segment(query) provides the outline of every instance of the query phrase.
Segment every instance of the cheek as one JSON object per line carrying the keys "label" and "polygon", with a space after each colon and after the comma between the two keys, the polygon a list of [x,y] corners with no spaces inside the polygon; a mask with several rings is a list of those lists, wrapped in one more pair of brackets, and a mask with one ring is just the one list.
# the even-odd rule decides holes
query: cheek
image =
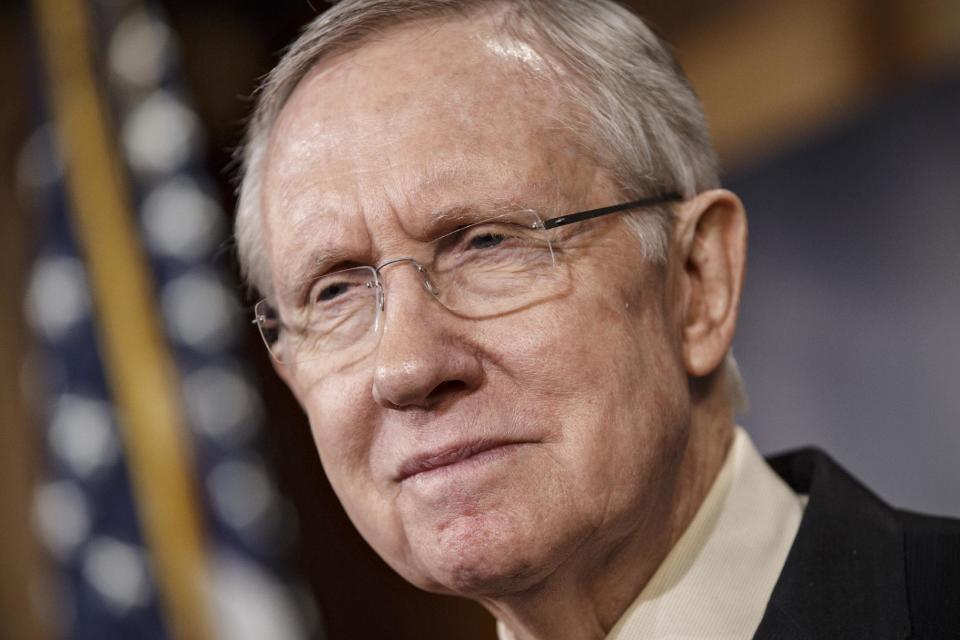
{"label": "cheek", "polygon": [[316,447],[327,476],[338,495],[358,483],[366,486],[370,480],[369,454],[375,433],[369,376],[340,376],[324,380],[311,379],[305,372],[296,390],[296,396],[307,414]]}
{"label": "cheek", "polygon": [[629,297],[616,290],[582,287],[577,301],[553,306],[530,321],[522,331],[502,332],[487,339],[487,344],[508,345],[500,350],[506,371],[514,373],[521,387],[534,382],[559,396],[595,407],[598,401],[608,398],[621,407],[637,407],[636,402],[660,387],[684,383],[678,374],[679,352],[675,353],[655,291]]}
{"label": "cheek", "polygon": [[555,435],[569,471],[602,493],[653,475],[650,469],[685,437],[683,412],[686,384],[679,355],[672,346],[654,287],[649,295],[635,295],[632,299],[621,292],[593,288],[594,295],[582,296],[577,304],[564,305],[565,311],[542,318],[542,331],[533,332],[525,345],[530,350],[513,358],[531,369],[521,380],[536,380],[540,389],[529,389],[529,382],[522,383],[523,391],[546,391],[551,399],[551,413],[559,419]]}

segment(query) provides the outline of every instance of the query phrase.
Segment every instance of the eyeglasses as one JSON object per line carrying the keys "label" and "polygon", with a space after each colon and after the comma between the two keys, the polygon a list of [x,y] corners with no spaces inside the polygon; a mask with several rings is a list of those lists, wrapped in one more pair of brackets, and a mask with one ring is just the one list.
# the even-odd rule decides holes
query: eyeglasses
{"label": "eyeglasses", "polygon": [[377,265],[349,268],[320,276],[297,288],[290,302],[279,309],[264,298],[254,306],[254,320],[273,359],[283,364],[313,360],[327,372],[335,372],[361,360],[375,348],[382,325],[385,306],[385,285],[383,272],[390,267],[408,265],[414,269],[424,290],[444,307],[457,316],[473,319],[494,317],[517,311],[565,293],[571,285],[566,262],[557,259],[551,231],[559,227],[615,213],[683,200],[679,193],[668,193],[634,201],[542,220],[533,210],[520,210],[496,216],[460,228],[424,245],[422,261],[411,257],[392,258]]}

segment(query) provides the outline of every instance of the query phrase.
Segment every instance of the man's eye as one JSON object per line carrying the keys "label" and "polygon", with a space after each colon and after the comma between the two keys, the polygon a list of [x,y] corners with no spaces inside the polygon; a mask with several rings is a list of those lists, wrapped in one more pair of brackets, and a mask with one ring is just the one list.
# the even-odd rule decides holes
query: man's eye
{"label": "man's eye", "polygon": [[489,232],[472,237],[469,241],[469,249],[487,249],[495,247],[501,244],[506,239],[506,235]]}
{"label": "man's eye", "polygon": [[341,282],[329,284],[318,291],[314,297],[314,300],[318,302],[324,302],[332,300],[344,294],[353,286],[351,283]]}

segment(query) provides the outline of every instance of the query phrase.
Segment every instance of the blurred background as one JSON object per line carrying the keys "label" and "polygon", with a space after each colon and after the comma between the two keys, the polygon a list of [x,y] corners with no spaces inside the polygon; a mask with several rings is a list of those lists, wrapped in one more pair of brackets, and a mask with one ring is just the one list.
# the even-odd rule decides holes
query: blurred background
{"label": "blurred background", "polygon": [[[300,27],[326,5],[317,0],[37,0],[6,3],[0,9],[0,66],[4,71],[0,118],[0,278],[5,308],[0,317],[0,532],[0,638],[492,638],[493,622],[472,604],[419,593],[391,572],[354,532],[323,476],[303,415],[271,370],[238,285],[229,235],[234,203],[229,165],[255,85]],[[764,453],[810,444],[822,447],[893,505],[960,517],[960,375],[960,38],[960,3],[956,0],[638,0],[633,3],[674,47],[703,101],[723,163],[725,183],[744,198],[751,224],[749,271],[736,348],[751,405],[741,419]]]}

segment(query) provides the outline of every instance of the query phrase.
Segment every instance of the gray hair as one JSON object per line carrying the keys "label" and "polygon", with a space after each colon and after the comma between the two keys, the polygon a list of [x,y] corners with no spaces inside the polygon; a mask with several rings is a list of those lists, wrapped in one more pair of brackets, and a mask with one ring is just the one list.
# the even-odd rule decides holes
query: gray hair
{"label": "gray hair", "polygon": [[[320,59],[356,48],[389,28],[417,21],[437,18],[466,19],[487,11],[499,14],[495,25],[514,39],[536,49],[554,69],[562,70],[561,89],[571,108],[571,121],[566,123],[581,144],[607,172],[627,198],[675,190],[686,197],[719,186],[718,165],[699,101],[669,50],[638,16],[612,0],[342,0],[312,21],[259,87],[255,112],[249,124],[245,143],[238,155],[241,173],[235,231],[240,266],[247,282],[266,294],[271,292],[270,263],[264,246],[260,208],[263,160],[274,123],[299,82]],[[665,262],[672,216],[667,206],[627,218],[640,240],[642,257],[653,262]],[[736,365],[729,355],[726,363],[727,383],[736,402],[741,395]]]}

